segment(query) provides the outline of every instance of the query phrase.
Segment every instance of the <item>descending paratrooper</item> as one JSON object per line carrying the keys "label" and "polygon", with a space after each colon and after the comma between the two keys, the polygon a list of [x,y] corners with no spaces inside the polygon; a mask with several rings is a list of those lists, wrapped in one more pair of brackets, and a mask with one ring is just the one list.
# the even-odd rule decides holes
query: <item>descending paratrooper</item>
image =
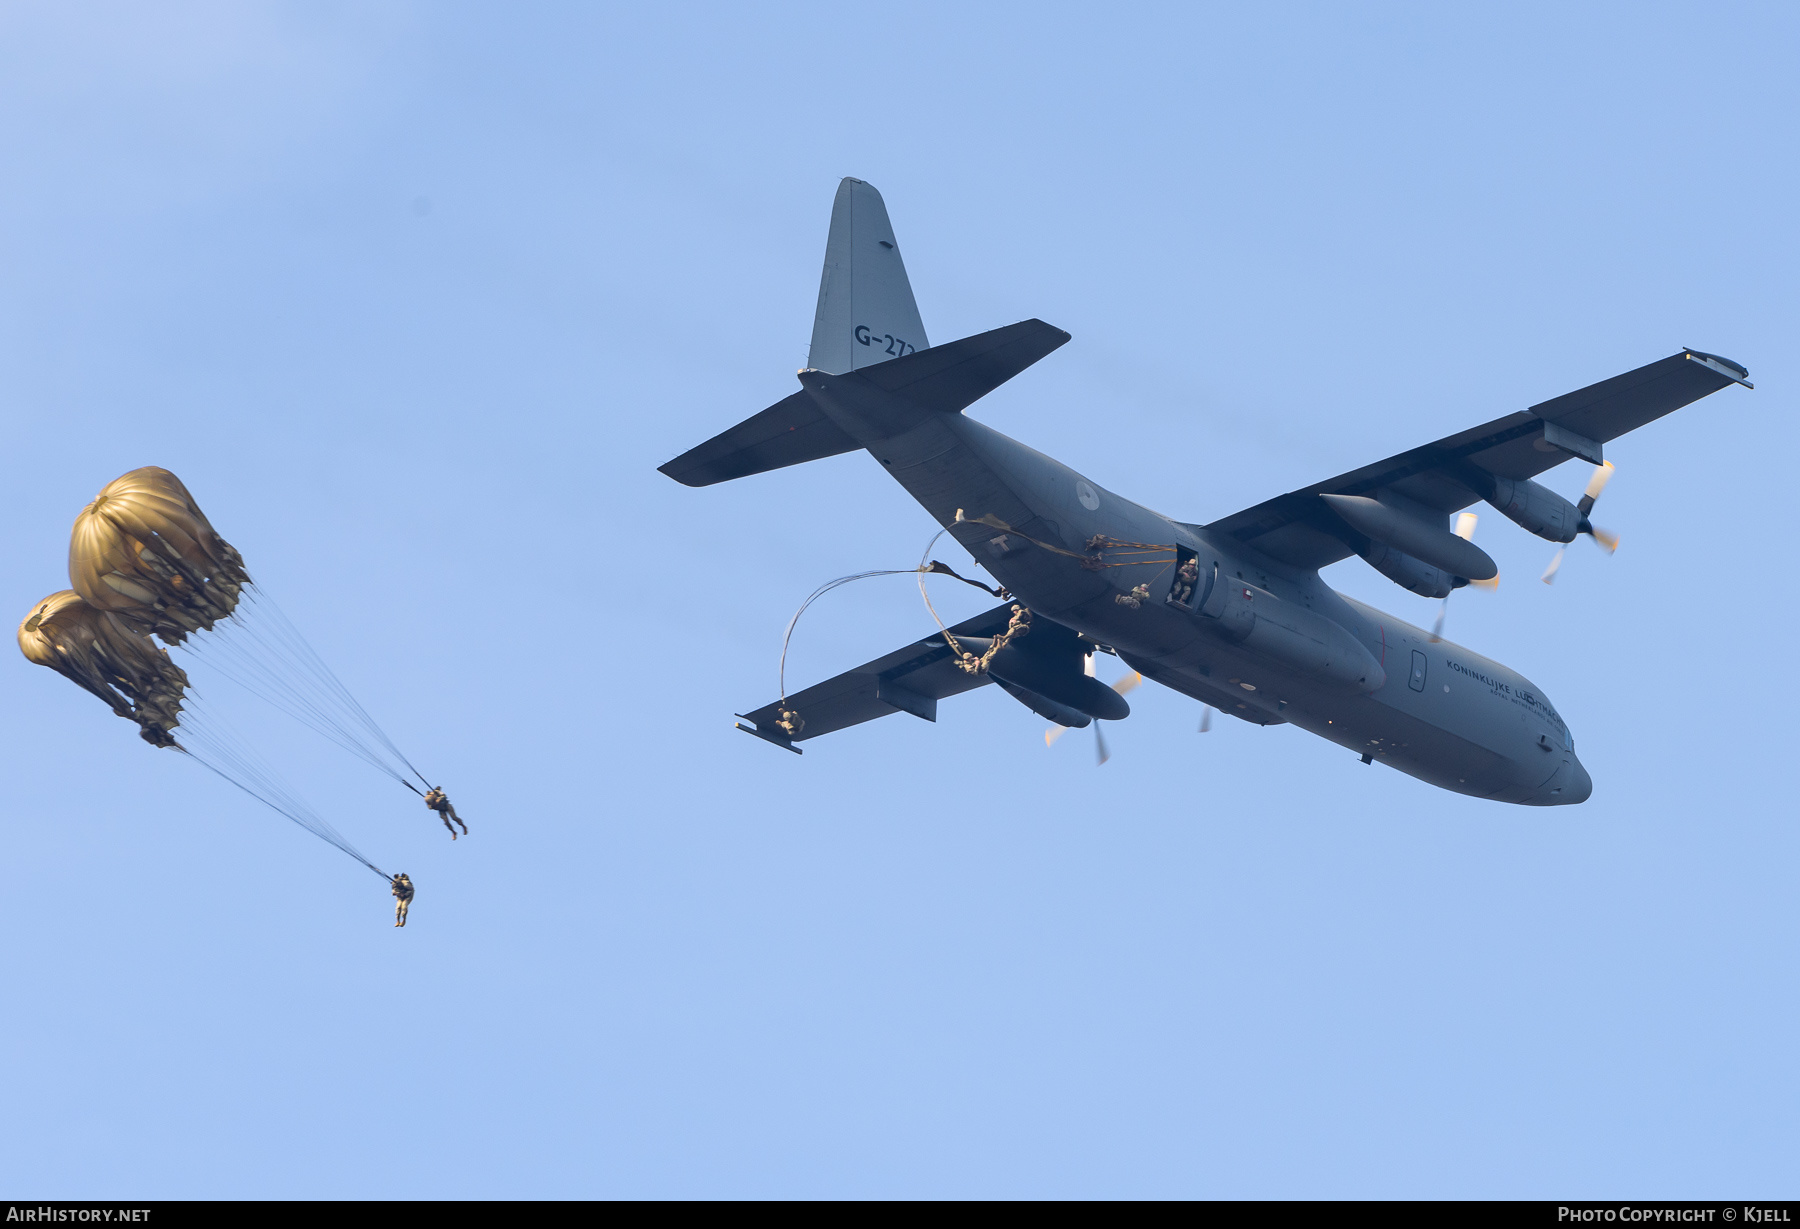
{"label": "descending paratrooper", "polygon": [[457,815],[454,807],[442,789],[434,786],[423,796],[426,807],[437,813],[454,840],[458,838],[455,825],[460,825],[465,836],[468,832],[467,824]]}

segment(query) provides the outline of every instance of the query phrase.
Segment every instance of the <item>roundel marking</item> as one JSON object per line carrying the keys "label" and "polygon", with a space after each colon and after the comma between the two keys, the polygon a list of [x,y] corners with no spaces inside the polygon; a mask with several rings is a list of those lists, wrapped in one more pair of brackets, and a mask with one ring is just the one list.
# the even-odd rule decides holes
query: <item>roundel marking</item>
{"label": "roundel marking", "polygon": [[1099,509],[1100,501],[1098,493],[1094,487],[1084,479],[1077,479],[1075,486],[1076,494],[1081,505],[1090,512]]}

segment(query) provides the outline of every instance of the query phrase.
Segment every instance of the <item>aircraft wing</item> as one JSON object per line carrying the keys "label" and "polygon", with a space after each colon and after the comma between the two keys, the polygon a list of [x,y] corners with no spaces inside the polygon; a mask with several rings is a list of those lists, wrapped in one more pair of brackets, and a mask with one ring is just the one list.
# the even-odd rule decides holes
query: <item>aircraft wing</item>
{"label": "aircraft wing", "polygon": [[[804,724],[796,736],[778,727],[782,704],[773,702],[740,717],[754,725],[736,727],[798,753],[795,744],[902,710],[935,722],[937,701],[980,687],[990,681],[987,674],[970,675],[957,667],[940,632],[787,697],[786,707],[799,714]],[[955,634],[974,637],[995,637],[1007,629],[1013,606],[1009,602],[949,628]]]}
{"label": "aircraft wing", "polygon": [[1448,514],[1486,497],[1485,476],[1528,479],[1576,456],[1600,465],[1603,444],[1735,382],[1751,388],[1745,368],[1717,356],[1687,349],[1662,360],[1303,489],[1280,496],[1203,527],[1209,532],[1223,533],[1272,558],[1301,568],[1318,569],[1354,553],[1332,529],[1339,524],[1319,494],[1367,495],[1383,487]]}

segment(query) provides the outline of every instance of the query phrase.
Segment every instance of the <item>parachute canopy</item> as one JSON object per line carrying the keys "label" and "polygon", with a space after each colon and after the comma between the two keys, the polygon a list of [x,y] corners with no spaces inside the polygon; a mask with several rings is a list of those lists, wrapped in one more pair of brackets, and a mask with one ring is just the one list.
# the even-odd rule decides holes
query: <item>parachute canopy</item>
{"label": "parachute canopy", "polygon": [[183,483],[171,471],[154,466],[136,469],[107,484],[75,520],[69,550],[70,588],[38,602],[18,629],[19,647],[29,660],[57,671],[106,702],[117,715],[136,721],[145,740],[183,753],[375,871],[388,878],[283,781],[277,772],[190,690],[189,676],[152,637],[177,646],[252,691],[419,793],[406,776],[422,778],[275,605],[251,582],[239,553],[214,530]]}
{"label": "parachute canopy", "polygon": [[40,601],[18,628],[18,644],[28,660],[55,670],[108,703],[117,715],[137,721],[142,738],[161,748],[176,744],[169,731],[178,724],[188,675],[146,636],[132,630],[119,616],[92,606],[73,590],[62,590]]}
{"label": "parachute canopy", "polygon": [[69,575],[75,592],[93,608],[118,615],[132,630],[178,645],[193,631],[210,630],[236,608],[242,586],[249,582],[240,554],[214,530],[185,486],[172,472],[155,466],[136,469],[107,484],[76,519],[70,542]]}

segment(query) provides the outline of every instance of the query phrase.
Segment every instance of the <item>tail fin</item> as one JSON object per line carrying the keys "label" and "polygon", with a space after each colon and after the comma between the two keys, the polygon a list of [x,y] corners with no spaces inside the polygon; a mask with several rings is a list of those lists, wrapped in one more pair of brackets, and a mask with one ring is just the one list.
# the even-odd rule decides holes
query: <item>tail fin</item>
{"label": "tail fin", "polygon": [[874,395],[878,402],[863,408],[885,422],[902,405],[916,412],[957,412],[1069,340],[1068,334],[1034,319],[931,349],[928,345],[882,199],[871,185],[846,177],[838,187],[822,279],[808,373],[802,373],[803,389],[661,466],[660,471],[685,485],[699,487],[855,450],[864,446],[821,408],[819,396],[844,404]]}
{"label": "tail fin", "polygon": [[842,179],[835,197],[808,364],[809,368],[833,374],[844,374],[930,347],[881,194],[871,184],[852,178]]}

